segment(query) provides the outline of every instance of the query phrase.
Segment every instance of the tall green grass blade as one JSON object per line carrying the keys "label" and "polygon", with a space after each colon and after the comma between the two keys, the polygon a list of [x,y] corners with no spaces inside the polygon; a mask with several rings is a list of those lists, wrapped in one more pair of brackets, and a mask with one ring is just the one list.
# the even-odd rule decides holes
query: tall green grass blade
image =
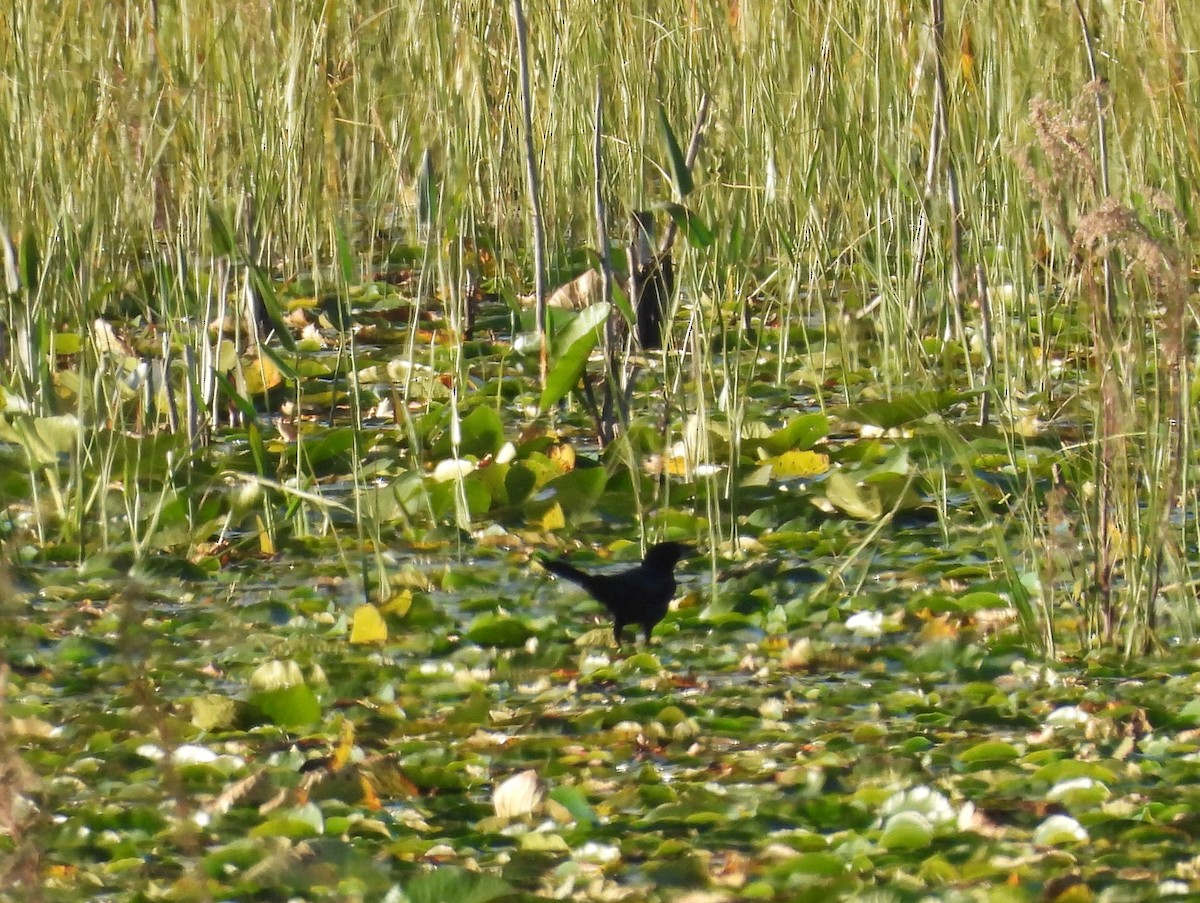
{"label": "tall green grass blade", "polygon": [[213,250],[216,255],[233,258],[237,249],[237,243],[230,225],[214,204],[210,203],[206,206],[209,229],[209,236],[213,246]]}
{"label": "tall green grass blade", "polygon": [[422,156],[422,161],[417,186],[417,219],[419,227],[423,230],[428,230],[432,228],[436,215],[437,192],[436,177],[434,170],[431,150],[426,148]]}
{"label": "tall green grass blade", "polygon": [[668,202],[654,205],[656,209],[664,209],[678,226],[691,246],[698,249],[705,249],[713,243],[715,236],[698,214],[681,204]]}
{"label": "tall green grass blade", "polygon": [[673,183],[679,200],[686,198],[692,191],[694,187],[692,173],[686,162],[686,157],[668,121],[665,109],[661,105],[658,109],[658,117],[661,133],[667,148]]}
{"label": "tall green grass blade", "polygon": [[356,273],[354,252],[344,227],[339,223],[334,231],[338,266],[343,286],[349,286],[356,283]]}
{"label": "tall green grass blade", "polygon": [[19,264],[20,278],[25,287],[32,292],[39,283],[40,271],[40,257],[38,244],[34,235],[28,229],[20,241],[20,260]]}
{"label": "tall green grass blade", "polygon": [[258,303],[263,306],[263,312],[274,328],[275,337],[285,349],[293,352],[296,348],[295,342],[284,320],[283,312],[273,285],[266,273],[258,265],[250,264],[247,269],[247,275],[254,289]]}

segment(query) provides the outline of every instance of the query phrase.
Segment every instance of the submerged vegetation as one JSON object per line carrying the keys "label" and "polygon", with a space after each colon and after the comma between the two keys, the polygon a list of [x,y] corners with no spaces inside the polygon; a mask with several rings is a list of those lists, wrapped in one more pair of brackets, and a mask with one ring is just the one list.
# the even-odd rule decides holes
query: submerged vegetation
{"label": "submerged vegetation", "polygon": [[[720,3],[529,4],[522,67],[514,11],[489,4],[66,3],[0,10],[0,232],[5,362],[0,392],[0,842],[7,899],[783,899],[1134,899],[1195,893],[1196,597],[1195,253],[1200,20],[1178,4]],[[697,544],[705,554],[680,565],[681,599],[636,653],[618,656],[582,594],[564,599],[533,560],[566,549],[589,566],[636,559],[659,539]],[[661,329],[637,315],[648,293],[668,300]]]}

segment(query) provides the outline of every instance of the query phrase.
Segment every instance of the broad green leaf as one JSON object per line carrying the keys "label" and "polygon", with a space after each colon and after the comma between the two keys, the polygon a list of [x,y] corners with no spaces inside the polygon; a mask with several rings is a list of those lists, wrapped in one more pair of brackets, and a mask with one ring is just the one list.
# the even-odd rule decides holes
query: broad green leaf
{"label": "broad green leaf", "polygon": [[998,764],[1014,760],[1020,757],[1020,751],[1012,744],[1002,741],[986,741],[977,744],[962,752],[958,757],[963,763],[970,764]]}
{"label": "broad green leaf", "polygon": [[1098,762],[1088,762],[1070,758],[1050,762],[1037,769],[1030,777],[1032,782],[1044,784],[1054,784],[1062,781],[1085,777],[1109,786],[1115,785],[1119,780],[1118,775],[1110,768]]}
{"label": "broad green leaf", "polygon": [[44,465],[56,463],[60,455],[68,454],[74,451],[80,439],[81,428],[79,419],[73,415],[66,415],[47,417],[32,417],[25,415],[17,415],[7,422],[0,421],[0,441],[7,441],[19,444],[25,448],[33,463]]}
{"label": "broad green leaf", "polygon": [[794,873],[830,877],[834,877],[844,874],[848,868],[848,864],[833,853],[815,852],[804,852],[787,862],[788,871]]}
{"label": "broad green leaf", "polygon": [[483,725],[488,723],[491,710],[491,704],[488,696],[481,692],[477,692],[445,716],[446,723],[452,724]]}
{"label": "broad green leaf", "polygon": [[880,843],[884,848],[892,850],[915,850],[928,846],[934,836],[933,828],[927,818],[917,812],[900,812],[888,818],[880,835]]}
{"label": "broad green leaf", "polygon": [[908,474],[889,472],[876,472],[865,477],[862,485],[864,489],[876,493],[883,511],[893,510],[910,511],[921,507],[927,503],[915,489],[914,482]]}
{"label": "broad green leaf", "polygon": [[526,501],[535,487],[537,479],[535,472],[520,462],[515,462],[509,468],[504,479],[509,504],[517,505]]}
{"label": "broad green leaf", "polygon": [[355,431],[348,427],[340,427],[329,430],[325,430],[313,436],[306,437],[304,441],[304,458],[311,465],[321,464],[341,458],[351,452],[355,443]]}
{"label": "broad green leaf", "polygon": [[312,689],[306,685],[300,684],[283,689],[273,690],[256,694],[251,697],[250,703],[272,722],[282,727],[296,729],[316,723],[320,719],[322,711],[321,706]]}
{"label": "broad green leaf", "polygon": [[543,487],[543,492],[539,493],[539,499],[543,500],[550,497],[548,493],[553,492],[552,499],[561,506],[564,514],[569,515],[591,508],[600,499],[607,481],[606,471],[601,467],[589,467],[571,470],[552,480]]}
{"label": "broad green leaf", "polygon": [[556,532],[566,528],[566,520],[562,508],[558,502],[538,502],[527,507],[526,513],[528,521],[546,532]]}
{"label": "broad green leaf", "polygon": [[484,614],[475,619],[465,634],[469,640],[477,645],[504,648],[510,648],[522,646],[528,638],[533,635],[533,631],[525,620],[497,614]]}
{"label": "broad green leaf", "polygon": [[474,473],[468,473],[461,480],[453,479],[431,485],[428,489],[428,500],[435,517],[442,518],[454,514],[457,519],[461,500],[466,502],[466,513],[477,516],[485,514],[491,509],[491,495],[485,482],[478,479]]}
{"label": "broad green leaf", "polygon": [[309,803],[278,815],[255,826],[247,833],[252,837],[286,837],[294,840],[302,838],[318,836],[324,832],[324,820],[320,810],[316,805]]}
{"label": "broad green leaf", "polygon": [[473,477],[480,485],[486,487],[491,501],[491,507],[509,505],[509,497],[506,480],[511,465],[497,464],[493,462],[476,470]]}
{"label": "broad green leaf", "polygon": [[571,848],[560,834],[540,831],[530,831],[521,835],[519,843],[522,851],[530,853],[552,854],[565,856],[570,854]]}
{"label": "broad green leaf", "polygon": [[591,305],[573,316],[560,328],[556,330],[552,338],[551,351],[553,357],[557,357],[570,353],[575,346],[582,342],[590,341],[592,348],[600,337],[602,328],[610,313],[610,305],[600,302]]}
{"label": "broad green leaf", "polygon": [[480,517],[487,514],[492,508],[492,495],[488,489],[486,479],[481,472],[477,470],[468,476],[463,485],[468,511],[473,517]]}
{"label": "broad green leaf", "polygon": [[82,347],[82,336],[76,332],[57,332],[52,336],[53,350],[54,355],[61,356],[78,354]]}
{"label": "broad green leaf", "polygon": [[1182,707],[1179,711],[1177,717],[1180,723],[1192,725],[1200,725],[1200,699],[1194,699]]}
{"label": "broad green leaf", "polygon": [[460,454],[471,455],[480,458],[495,454],[504,443],[504,429],[500,414],[489,404],[481,404],[460,422]]}
{"label": "broad green leaf", "polygon": [[989,609],[1006,609],[1010,607],[1009,602],[1003,597],[996,593],[988,591],[978,591],[964,594],[956,600],[958,608],[964,612],[970,612]]}
{"label": "broad green leaf", "polygon": [[878,520],[883,514],[883,506],[878,490],[870,486],[858,484],[842,470],[834,470],[824,484],[826,497],[831,504],[858,520],[870,521]]}
{"label": "broad green leaf", "polygon": [[599,328],[611,312],[610,305],[599,303],[587,308],[576,317],[554,338],[553,345],[554,353],[550,372],[540,400],[540,410],[546,411],[574,389],[585,372],[588,360],[600,337]]}
{"label": "broad green leaf", "polygon": [[589,825],[595,825],[599,823],[599,817],[588,801],[586,797],[578,788],[571,786],[558,786],[549,792],[548,798],[559,804],[579,823]]}
{"label": "broad green leaf", "polygon": [[404,890],[410,903],[488,903],[511,894],[514,890],[507,882],[490,875],[471,872],[455,867],[443,866],[409,881]]}
{"label": "broad green leaf", "polygon": [[787,425],[773,433],[761,442],[761,447],[771,455],[779,455],[792,449],[809,450],[828,436],[830,427],[829,418],[823,413],[809,413],[796,416],[790,420]]}
{"label": "broad green leaf", "polygon": [[953,406],[971,398],[979,392],[961,392],[944,391],[940,392],[926,392],[896,396],[889,400],[874,400],[860,402],[841,411],[841,417],[862,423],[874,425],[882,429],[892,429],[921,420],[932,413],[943,413]]}

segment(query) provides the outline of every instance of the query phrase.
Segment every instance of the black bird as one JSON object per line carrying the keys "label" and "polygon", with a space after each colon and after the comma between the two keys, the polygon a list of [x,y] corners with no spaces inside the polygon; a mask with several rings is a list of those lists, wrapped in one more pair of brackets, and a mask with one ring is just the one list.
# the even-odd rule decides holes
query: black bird
{"label": "black bird", "polygon": [[541,564],[549,571],[584,588],[594,599],[604,605],[613,618],[613,631],[617,647],[621,645],[623,628],[628,624],[639,624],[643,628],[645,640],[649,642],[652,629],[665,615],[676,588],[674,566],[683,557],[691,553],[691,547],[677,542],[662,542],[651,547],[640,565],[617,574],[588,574],[576,568],[563,559],[541,558]]}

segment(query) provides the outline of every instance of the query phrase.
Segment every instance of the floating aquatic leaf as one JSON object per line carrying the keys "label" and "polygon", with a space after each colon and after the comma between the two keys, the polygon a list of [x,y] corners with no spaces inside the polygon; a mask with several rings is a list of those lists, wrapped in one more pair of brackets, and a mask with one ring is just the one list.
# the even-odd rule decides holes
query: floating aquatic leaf
{"label": "floating aquatic leaf", "polygon": [[468,872],[460,868],[444,866],[409,881],[405,886],[405,894],[411,903],[486,903],[508,896],[514,890],[507,882],[490,875]]}
{"label": "floating aquatic leaf", "polygon": [[354,612],[349,642],[353,644],[379,644],[387,641],[388,635],[387,625],[379,611],[374,605],[364,604],[357,607]]}
{"label": "floating aquatic leaf", "polygon": [[1016,747],[1009,743],[1001,741],[989,741],[974,745],[960,754],[959,759],[966,764],[994,764],[1008,762],[1020,757],[1020,752]]}
{"label": "floating aquatic leaf", "polygon": [[760,463],[770,466],[772,475],[775,479],[791,479],[801,477],[813,477],[829,471],[829,456],[809,451],[792,450],[764,460]]}
{"label": "floating aquatic leaf", "polygon": [[485,646],[508,648],[521,646],[533,633],[528,624],[522,619],[495,614],[485,614],[476,619],[467,630],[466,637],[472,642]]}
{"label": "floating aquatic leaf", "polygon": [[311,688],[301,684],[282,689],[270,690],[251,695],[250,704],[264,714],[271,722],[282,727],[293,728],[301,728],[319,721],[322,712],[320,704]]}
{"label": "floating aquatic leaf", "polygon": [[926,817],[916,812],[901,812],[888,818],[880,835],[880,844],[887,849],[901,849],[908,850],[919,849],[929,845],[934,836],[933,828]]}

